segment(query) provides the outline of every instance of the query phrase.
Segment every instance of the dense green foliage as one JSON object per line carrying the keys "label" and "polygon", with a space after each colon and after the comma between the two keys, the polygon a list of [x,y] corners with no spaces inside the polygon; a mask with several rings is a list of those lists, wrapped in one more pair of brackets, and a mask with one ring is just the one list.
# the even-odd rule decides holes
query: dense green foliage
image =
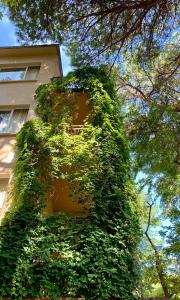
{"label": "dense green foliage", "polygon": [[[126,300],[136,299],[135,292],[138,281],[138,270],[136,258],[136,250],[140,235],[136,205],[136,197],[130,175],[128,148],[127,143],[123,136],[122,122],[119,112],[119,103],[114,88],[114,84],[102,69],[91,68],[87,67],[69,74],[67,78],[61,79],[39,87],[36,94],[37,112],[42,120],[29,121],[25,124],[17,138],[17,158],[14,177],[14,188],[12,208],[3,221],[0,234],[0,274],[0,296],[9,296],[14,299],[21,299],[27,297],[41,297],[48,296],[54,298],[62,296],[80,296],[86,299],[111,299],[115,297]],[[90,212],[83,218],[58,213],[51,216],[46,216],[41,213],[46,203],[46,196],[51,187],[53,180],[58,178],[66,178],[74,188],[74,194],[80,195],[79,199]],[[72,123],[71,111],[76,108],[70,97],[71,93],[80,91],[88,93],[89,97],[90,114],[79,134],[73,134],[68,131],[69,127]]]}

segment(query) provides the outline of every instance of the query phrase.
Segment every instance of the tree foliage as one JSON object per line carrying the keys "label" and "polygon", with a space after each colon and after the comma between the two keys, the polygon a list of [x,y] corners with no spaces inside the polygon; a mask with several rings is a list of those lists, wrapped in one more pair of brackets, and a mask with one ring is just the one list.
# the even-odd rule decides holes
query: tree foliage
{"label": "tree foliage", "polygon": [[180,163],[179,142],[179,111],[180,109],[178,100],[179,96],[178,83],[179,85],[179,64],[178,43],[175,37],[173,41],[169,42],[163,50],[156,53],[153,60],[143,57],[144,52],[141,48],[132,54],[126,53],[118,72],[118,88],[122,103],[124,103],[126,119],[126,131],[130,142],[135,173],[141,171],[145,176],[138,182],[141,188],[145,186],[162,201],[164,215],[171,224],[165,229],[167,238],[166,242],[169,247],[169,258],[175,255],[178,259],[178,253],[180,249],[178,234],[180,213],[179,208],[179,196],[180,192],[179,183],[179,167]]}
{"label": "tree foliage", "polygon": [[163,52],[157,52],[156,56],[153,61],[142,57],[143,51],[139,50],[135,51],[134,54],[127,53],[122,62],[120,69],[120,75],[118,75],[118,87],[121,99],[126,108],[126,112],[127,135],[131,143],[131,147],[134,157],[135,169],[143,171],[148,176],[147,181],[156,191],[157,194],[167,203],[172,203],[178,201],[178,178],[180,161],[179,144],[179,111],[180,109],[178,100],[179,96],[178,86],[179,76],[179,63],[177,42],[167,44]]}
{"label": "tree foliage", "polygon": [[[86,299],[110,299],[114,298],[128,300],[136,299],[135,291],[138,284],[137,249],[140,234],[136,204],[136,196],[130,174],[128,147],[127,143],[123,136],[122,122],[119,111],[119,105],[113,83],[103,70],[94,68],[84,68],[71,73],[68,77],[39,87],[36,94],[37,104],[37,111],[42,120],[29,121],[25,124],[17,138],[17,148],[18,152],[15,170],[15,182],[12,208],[3,221],[0,233],[0,251],[1,255],[0,266],[0,296],[21,299],[28,297],[82,297]],[[79,200],[87,207],[89,212],[86,217],[81,218],[65,215],[61,213],[46,217],[42,214],[42,210],[46,203],[46,195],[53,185],[53,180],[58,178],[67,179],[75,188],[75,192],[81,196]],[[81,132],[77,135],[72,135],[69,131],[72,121],[70,112],[73,108],[73,103],[70,99],[71,93],[79,91],[89,93],[91,111]]]}
{"label": "tree foliage", "polygon": [[164,296],[168,299],[179,299],[180,295],[180,290],[179,285],[180,281],[178,265],[179,263],[178,257],[175,253],[175,256],[171,248],[168,252],[169,244],[164,242],[164,235],[161,228],[166,228],[167,224],[169,223],[164,215],[164,211],[161,205],[157,199],[153,199],[149,194],[140,194],[138,198],[138,203],[141,214],[141,225],[144,232],[144,237],[141,242],[140,247],[140,251],[141,271],[142,277],[140,289],[139,293],[141,294],[142,299],[150,297],[162,297]]}
{"label": "tree foliage", "polygon": [[153,47],[162,47],[162,41],[168,38],[173,31],[177,20],[177,11],[178,1],[174,0],[141,0],[137,1],[131,0],[96,0],[86,0],[82,1],[76,0],[71,1],[43,0],[30,1],[28,0],[4,0],[4,3],[9,7],[11,19],[15,22],[18,27],[19,40],[26,43],[32,40],[33,42],[49,40],[50,39],[65,44],[68,48],[76,63],[82,62],[95,63],[106,59],[117,60],[120,56],[120,52],[123,47],[133,48],[138,45],[139,41],[143,41],[143,44],[146,49],[146,53],[150,54]]}

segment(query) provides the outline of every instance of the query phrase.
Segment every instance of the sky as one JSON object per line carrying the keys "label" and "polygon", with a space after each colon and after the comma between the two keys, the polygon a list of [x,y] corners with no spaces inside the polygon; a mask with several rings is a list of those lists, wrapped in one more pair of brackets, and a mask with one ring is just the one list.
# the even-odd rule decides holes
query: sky
{"label": "sky", "polygon": [[[5,14],[2,19],[1,21],[0,19],[0,47],[11,46],[15,46],[19,45],[16,34],[16,29],[14,25]],[[61,57],[62,61],[63,71],[64,76],[67,75],[68,72],[72,70],[71,66],[70,65],[70,58],[65,54],[65,50],[62,46],[61,48]]]}

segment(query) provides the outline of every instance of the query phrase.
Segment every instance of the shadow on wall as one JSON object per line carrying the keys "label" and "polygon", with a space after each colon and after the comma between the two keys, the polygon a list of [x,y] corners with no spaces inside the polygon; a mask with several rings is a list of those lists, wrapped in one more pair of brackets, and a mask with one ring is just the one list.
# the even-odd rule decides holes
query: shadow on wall
{"label": "shadow on wall", "polygon": [[15,151],[14,146],[15,148],[16,138],[17,137],[2,137],[1,135],[0,140],[0,174],[2,173],[7,174],[5,173],[10,173],[11,169],[12,171],[13,166]]}

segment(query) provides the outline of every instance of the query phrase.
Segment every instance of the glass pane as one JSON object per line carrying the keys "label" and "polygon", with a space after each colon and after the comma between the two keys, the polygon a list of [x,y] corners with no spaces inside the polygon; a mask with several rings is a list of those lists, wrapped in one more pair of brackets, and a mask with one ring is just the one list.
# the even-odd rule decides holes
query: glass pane
{"label": "glass pane", "polygon": [[40,67],[38,66],[31,66],[33,67],[28,67],[28,68],[25,79],[28,80],[36,80],[39,72]]}
{"label": "glass pane", "polygon": [[2,208],[5,198],[7,194],[7,190],[8,184],[9,179],[5,179],[4,178],[0,179],[0,209]]}
{"label": "glass pane", "polygon": [[26,68],[9,68],[7,69],[1,69],[0,72],[0,80],[23,80],[25,75]]}
{"label": "glass pane", "polygon": [[26,120],[28,112],[28,109],[15,109],[13,113],[13,116],[12,116],[10,124],[8,128],[8,132],[11,133],[16,133],[21,129],[23,125]]}
{"label": "glass pane", "polygon": [[7,129],[8,125],[11,112],[12,111],[0,111],[0,133],[8,132],[7,131]]}

